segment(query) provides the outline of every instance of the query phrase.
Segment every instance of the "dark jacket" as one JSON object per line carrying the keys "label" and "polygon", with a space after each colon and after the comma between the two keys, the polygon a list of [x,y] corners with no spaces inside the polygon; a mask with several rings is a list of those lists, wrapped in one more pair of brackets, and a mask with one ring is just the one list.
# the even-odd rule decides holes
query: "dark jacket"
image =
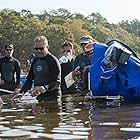
{"label": "dark jacket", "polygon": [[80,68],[84,68],[86,66],[91,65],[91,63],[92,55],[88,55],[84,53],[80,53],[82,54],[77,55],[74,62],[74,69],[78,67],[79,65]]}
{"label": "dark jacket", "polygon": [[69,59],[67,63],[61,63],[61,67],[62,71],[61,76],[61,86],[62,92],[63,94],[68,93],[74,93],[75,91],[75,85],[73,85],[69,88],[66,87],[65,79],[64,79],[66,76],[67,75],[71,72],[72,72],[73,68],[74,61],[73,60],[72,58],[71,62]]}

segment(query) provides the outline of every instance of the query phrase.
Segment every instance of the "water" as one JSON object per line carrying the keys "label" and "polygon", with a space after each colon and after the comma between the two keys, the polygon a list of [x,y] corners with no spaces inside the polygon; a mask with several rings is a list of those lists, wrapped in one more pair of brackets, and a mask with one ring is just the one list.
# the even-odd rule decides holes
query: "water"
{"label": "water", "polygon": [[10,100],[10,96],[4,96],[3,99],[6,104],[0,107],[0,140],[31,140],[29,139],[47,140],[54,139],[65,140],[69,139],[74,140],[135,140],[140,140],[140,114],[139,116],[140,108],[140,104],[122,104],[111,102],[84,102],[84,97],[80,97],[75,94],[69,94],[63,96],[61,100],[55,101],[42,102],[38,103],[35,99],[33,99],[28,96],[19,101],[11,102]]}

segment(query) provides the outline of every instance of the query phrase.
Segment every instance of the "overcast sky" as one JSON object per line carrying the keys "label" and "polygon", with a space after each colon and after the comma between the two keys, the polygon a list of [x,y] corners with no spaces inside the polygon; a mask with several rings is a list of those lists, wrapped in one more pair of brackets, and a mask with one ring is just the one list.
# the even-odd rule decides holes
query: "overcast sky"
{"label": "overcast sky", "polygon": [[136,18],[136,19],[140,20],[140,15],[139,10],[140,4],[139,6],[140,0],[37,0],[0,0],[0,9],[9,8],[9,9],[13,9],[19,12],[23,9],[28,10],[30,10],[33,14],[36,13],[40,13],[44,11],[45,10],[48,12],[53,9],[56,10],[60,8],[64,8],[71,12],[72,13],[80,13],[86,16],[90,15],[92,13],[96,13],[96,12],[100,13],[103,17],[107,19],[108,22],[113,23],[117,23],[122,20],[132,20]]}

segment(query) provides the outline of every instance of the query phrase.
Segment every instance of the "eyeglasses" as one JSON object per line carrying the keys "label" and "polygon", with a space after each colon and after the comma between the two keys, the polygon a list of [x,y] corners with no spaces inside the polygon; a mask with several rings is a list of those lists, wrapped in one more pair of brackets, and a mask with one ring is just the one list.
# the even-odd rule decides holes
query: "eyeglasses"
{"label": "eyeglasses", "polygon": [[6,49],[6,51],[12,51],[12,49]]}
{"label": "eyeglasses", "polygon": [[82,46],[82,47],[87,45],[89,43],[81,43],[80,46]]}
{"label": "eyeglasses", "polygon": [[39,48],[33,48],[36,50],[44,50],[45,47],[41,47]]}
{"label": "eyeglasses", "polygon": [[71,50],[63,50],[64,54],[65,53],[71,52]]}

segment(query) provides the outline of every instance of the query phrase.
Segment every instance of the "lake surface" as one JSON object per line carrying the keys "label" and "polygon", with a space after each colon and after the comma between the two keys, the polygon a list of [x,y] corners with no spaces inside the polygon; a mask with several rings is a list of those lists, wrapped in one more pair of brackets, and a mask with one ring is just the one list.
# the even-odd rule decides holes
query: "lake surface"
{"label": "lake surface", "polygon": [[41,102],[39,103],[34,99],[27,96],[21,100],[18,100],[14,102],[10,102],[10,95],[2,97],[6,104],[0,107],[0,140],[27,140],[31,139],[44,140],[56,139],[63,140],[71,139],[72,140],[140,140],[140,104],[121,104],[114,102],[92,101],[94,102],[84,102],[84,97],[80,97],[75,94],[69,94],[64,96],[56,101]]}

